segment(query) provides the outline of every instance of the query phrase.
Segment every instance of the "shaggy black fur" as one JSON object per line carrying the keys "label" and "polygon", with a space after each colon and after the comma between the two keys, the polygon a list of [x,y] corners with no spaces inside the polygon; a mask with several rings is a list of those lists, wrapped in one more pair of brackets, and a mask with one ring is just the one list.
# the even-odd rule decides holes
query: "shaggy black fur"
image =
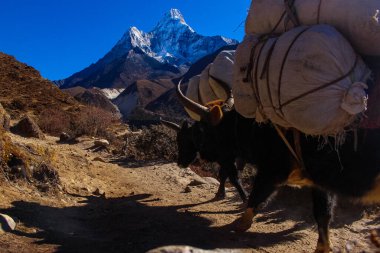
{"label": "shaggy black fur", "polygon": [[[359,129],[355,131],[347,132],[344,143],[338,146],[333,138],[325,139],[301,135],[302,158],[305,166],[304,171],[305,176],[315,184],[313,192],[314,215],[318,225],[319,238],[318,245],[328,245],[328,229],[334,206],[334,194],[359,199],[376,187],[376,180],[380,173],[380,130],[371,130]],[[251,158],[250,162],[254,162],[257,172],[248,203],[248,208],[258,209],[260,204],[264,202],[275,192],[279,185],[285,184],[291,172],[291,166],[293,158],[283,141],[271,124],[253,124],[250,139],[250,146],[245,145]],[[289,142],[293,142],[293,134],[286,134]],[[245,138],[244,134],[239,138]]]}
{"label": "shaggy black fur", "polygon": [[[234,131],[245,131],[245,129],[251,129],[254,120],[252,120],[239,117],[235,110],[225,113],[221,122],[216,126],[211,126],[210,124],[203,122],[196,122],[190,126],[185,122],[178,133],[177,137],[178,151],[179,149],[178,162],[178,166],[186,167],[194,161],[198,152],[200,154],[201,158],[210,162],[217,162],[220,166],[219,176],[220,178],[220,186],[216,198],[223,198],[225,195],[225,184],[227,177],[233,186],[237,189],[242,200],[245,201],[247,197],[239,179],[238,172],[242,170],[245,164],[244,160],[238,158],[239,150],[236,145],[237,141]],[[235,126],[238,120],[240,129]]]}

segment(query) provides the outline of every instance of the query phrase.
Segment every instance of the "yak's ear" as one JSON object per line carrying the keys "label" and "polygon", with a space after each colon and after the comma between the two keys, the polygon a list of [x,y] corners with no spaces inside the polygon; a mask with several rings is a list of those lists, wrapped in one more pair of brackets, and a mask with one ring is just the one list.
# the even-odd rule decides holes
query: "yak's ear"
{"label": "yak's ear", "polygon": [[187,120],[184,120],[181,125],[181,129],[187,129],[188,128],[188,124]]}

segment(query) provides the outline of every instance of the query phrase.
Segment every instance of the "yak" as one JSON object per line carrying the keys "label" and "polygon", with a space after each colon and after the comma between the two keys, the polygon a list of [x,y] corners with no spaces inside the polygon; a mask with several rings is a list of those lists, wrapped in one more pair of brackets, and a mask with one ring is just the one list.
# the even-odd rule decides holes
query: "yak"
{"label": "yak", "polygon": [[[313,213],[318,226],[318,239],[316,252],[330,252],[331,248],[329,237],[329,225],[334,207],[336,196],[341,196],[365,204],[375,204],[380,203],[380,128],[369,127],[360,129],[360,122],[355,126],[351,126],[346,129],[343,141],[338,138],[330,137],[325,138],[308,136],[294,129],[282,130],[277,126],[271,123],[262,124],[254,123],[249,133],[250,145],[246,146],[252,156],[252,161],[257,171],[248,201],[246,210],[242,216],[230,225],[236,231],[244,231],[250,228],[254,217],[257,213],[261,204],[268,200],[273,193],[282,185],[292,185],[312,187]],[[369,94],[377,94],[371,89],[375,89],[375,84],[379,85],[380,75],[379,57],[366,57],[366,61],[375,71],[375,78],[371,80]],[[294,143],[293,147],[289,147],[289,143]]]}
{"label": "yak", "polygon": [[[181,80],[176,89],[178,97],[185,107],[201,116],[202,120],[197,121],[190,125],[186,121],[180,126],[172,122],[161,120],[163,124],[177,131],[178,160],[177,163],[180,167],[187,167],[196,160],[198,154],[203,159],[209,162],[216,162],[220,166],[219,173],[219,178],[220,184],[215,199],[223,199],[225,196],[225,184],[228,177],[230,182],[237,190],[243,202],[247,200],[247,194],[242,185],[239,177],[240,171],[244,170],[245,161],[237,156],[237,149],[235,135],[231,134],[236,130],[235,125],[236,119],[238,115],[236,111],[232,109],[233,105],[233,100],[231,91],[227,84],[213,77],[223,87],[228,95],[228,98],[224,104],[214,106],[210,108],[206,107],[195,102],[184,96],[180,88]],[[254,120],[238,117],[243,121],[239,124],[246,129],[250,129],[250,126]]]}
{"label": "yak", "polygon": [[[226,112],[223,118],[218,125],[214,126],[204,121],[195,122],[190,126],[186,120],[181,126],[174,123],[163,120],[160,121],[165,125],[177,131],[178,160],[177,161],[178,166],[183,167],[187,167],[196,160],[198,154],[203,159],[209,162],[216,162],[220,166],[219,173],[219,178],[220,184],[214,199],[221,199],[225,198],[225,184],[228,177],[230,182],[237,190],[242,201],[246,202],[247,198],[247,194],[242,185],[239,177],[240,171],[244,170],[245,162],[237,156],[236,141],[231,133],[234,130],[235,118],[238,114],[234,111]],[[247,126],[251,124],[253,120],[244,119],[244,125]]]}
{"label": "yak", "polygon": [[[252,189],[247,204],[247,208],[243,215],[232,224],[235,231],[244,231],[250,228],[254,217],[262,203],[268,200],[271,195],[282,185],[295,185],[312,187],[313,208],[314,216],[318,226],[319,235],[316,252],[330,252],[331,248],[329,238],[329,225],[335,201],[335,196],[344,196],[366,204],[380,203],[380,129],[358,129],[347,132],[343,144],[337,142],[336,138],[330,137],[325,140],[300,134],[299,144],[301,148],[302,167],[297,163],[275,128],[270,124],[254,124],[251,131],[252,141],[250,149],[254,157],[255,165],[257,172],[255,176]],[[292,131],[287,131],[286,138],[292,142],[294,138]]]}
{"label": "yak", "polygon": [[[279,187],[286,185],[312,188],[313,213],[318,227],[318,239],[316,252],[330,252],[331,248],[329,237],[329,226],[335,202],[336,196],[344,196],[366,204],[380,203],[380,129],[366,129],[346,130],[344,143],[339,143],[335,137],[322,138],[307,136],[293,129],[281,129],[270,123],[257,123],[251,119],[246,119],[233,110],[224,113],[219,123],[215,126],[210,119],[215,119],[210,109],[191,101],[182,94],[178,84],[177,91],[180,98],[187,107],[192,102],[193,109],[203,113],[202,120],[189,127],[185,124],[178,133],[179,158],[178,163],[184,165],[190,163],[195,157],[196,151],[211,148],[211,150],[218,151],[225,147],[230,152],[231,158],[238,158],[242,161],[254,164],[256,171],[246,209],[242,216],[232,223],[230,229],[242,232],[250,228],[261,204],[266,202]],[[298,143],[293,148],[299,147],[300,152],[291,152],[293,147],[289,148],[289,143]]]}

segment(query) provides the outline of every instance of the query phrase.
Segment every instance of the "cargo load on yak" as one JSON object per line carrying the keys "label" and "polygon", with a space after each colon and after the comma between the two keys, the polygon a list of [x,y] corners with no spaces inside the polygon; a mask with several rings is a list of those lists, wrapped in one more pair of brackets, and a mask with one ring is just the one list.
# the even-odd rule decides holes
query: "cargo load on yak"
{"label": "cargo load on yak", "polygon": [[[196,103],[210,108],[216,106],[220,107],[224,106],[233,107],[232,89],[233,71],[235,52],[233,49],[228,51],[223,51],[217,55],[214,61],[205,68],[200,75],[192,77],[189,82],[186,94],[186,97]],[[185,106],[185,110],[193,120],[200,121],[202,116],[193,109],[188,106]]]}
{"label": "cargo load on yak", "polygon": [[360,56],[356,53],[348,42],[334,27],[326,25],[317,25],[313,26],[301,26],[293,29],[277,37],[266,37],[255,35],[247,35],[241,45],[237,48],[235,72],[235,82],[233,90],[236,110],[245,117],[255,117],[258,122],[270,121],[286,128],[293,127],[307,134],[329,136],[343,132],[345,128],[361,116],[366,109],[367,102],[366,83],[371,73]]}
{"label": "cargo load on yak", "polygon": [[353,46],[360,54],[367,55],[375,55],[380,56],[380,25],[379,20],[380,0],[276,0],[252,0],[251,5],[245,26],[246,34],[265,34],[274,33],[279,34],[289,30],[294,27],[300,25],[305,25],[328,24],[333,26],[347,38]]}

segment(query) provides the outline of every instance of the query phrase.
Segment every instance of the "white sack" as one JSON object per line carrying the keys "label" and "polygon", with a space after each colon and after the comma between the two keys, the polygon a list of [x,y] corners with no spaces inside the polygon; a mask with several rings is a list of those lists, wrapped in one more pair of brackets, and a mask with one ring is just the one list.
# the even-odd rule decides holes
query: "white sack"
{"label": "white sack", "polygon": [[[229,50],[227,51],[223,51],[217,55],[214,61],[205,68],[201,73],[201,75],[196,76],[190,79],[187,91],[185,96],[196,102],[205,106],[209,103],[214,101],[221,100],[226,101],[229,95],[225,88],[219,83],[221,82],[225,83],[230,89],[232,89],[233,71],[235,52],[234,50]],[[199,116],[186,108],[185,109],[191,118],[197,121],[201,120]],[[210,75],[213,77],[212,79]]]}
{"label": "white sack", "polygon": [[[331,26],[323,25],[318,25],[310,27],[299,27],[283,34],[279,37],[270,39],[265,43],[260,43],[256,48],[254,59],[261,53],[256,64],[252,67],[253,84],[249,82],[252,90],[258,89],[254,94],[254,98],[258,98],[262,107],[257,107],[256,120],[261,121],[269,120],[284,127],[293,127],[307,134],[314,135],[334,135],[340,132],[356,119],[356,115],[366,109],[365,84],[370,72],[362,60],[354,51],[344,37]],[[340,78],[350,72],[354,65],[356,59],[356,64],[351,74],[343,79],[315,92],[309,94],[286,105],[287,102],[299,96]],[[239,61],[240,50],[247,50],[240,47],[237,53],[237,61]],[[238,103],[239,96],[235,93],[235,107]],[[269,58],[269,53],[274,44],[273,52]],[[251,50],[245,52],[248,56]],[[264,68],[266,62],[268,67]]]}
{"label": "white sack", "polygon": [[[198,103],[201,103],[199,99],[199,88],[200,76],[198,75],[193,77],[189,80],[189,82],[188,87],[185,96],[194,101]],[[200,116],[192,111],[188,109],[185,107],[186,112],[187,112],[192,119],[196,121],[200,121]]]}
{"label": "white sack", "polygon": [[207,105],[207,103],[214,101],[219,99],[211,87],[209,83],[209,72],[212,65],[212,63],[211,62],[202,72],[200,78],[199,89],[200,101],[201,101],[203,105]]}
{"label": "white sack", "polygon": [[[299,20],[302,25],[328,24],[333,26],[346,37],[357,51],[362,54],[371,55],[380,55],[380,25],[379,20],[380,0],[295,0],[295,9]],[[253,33],[260,34],[265,34],[271,32],[281,18],[285,10],[284,5],[284,0],[252,0],[245,28],[247,34]],[[288,18],[286,14],[275,31],[277,33],[282,33],[294,27],[293,23]]]}
{"label": "white sack", "polygon": [[233,70],[233,85],[232,90],[234,98],[234,104],[236,111],[246,118],[255,118],[257,107],[257,103],[254,92],[252,84],[244,81],[246,74],[246,68],[249,66],[251,49],[258,43],[258,35],[247,34],[244,39],[239,45],[236,50],[235,63]]}
{"label": "white sack", "polygon": [[225,88],[219,83],[221,82],[225,83],[227,87],[228,86],[230,90],[232,89],[233,79],[233,69],[235,58],[235,50],[226,50],[218,54],[210,68],[209,77],[209,84],[211,88],[218,98],[224,101],[228,99],[228,95]]}

